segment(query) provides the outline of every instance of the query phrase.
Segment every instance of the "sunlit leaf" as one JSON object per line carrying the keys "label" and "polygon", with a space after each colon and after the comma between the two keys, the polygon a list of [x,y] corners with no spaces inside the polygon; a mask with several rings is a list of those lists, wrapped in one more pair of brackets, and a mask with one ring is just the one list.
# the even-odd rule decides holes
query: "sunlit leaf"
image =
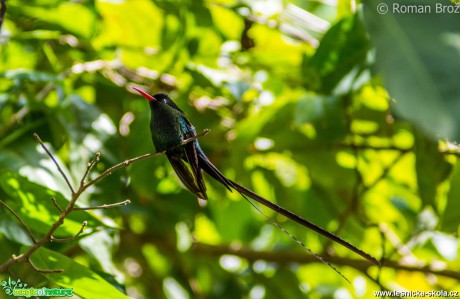
{"label": "sunlit leaf", "polygon": [[[66,207],[69,201],[60,193],[46,188],[40,185],[33,183],[22,177],[6,173],[1,176],[0,185],[4,192],[6,192],[11,199],[6,202],[12,209],[18,213],[28,227],[34,231],[43,234],[47,233],[51,226],[58,220],[60,213],[54,205],[51,198],[55,198],[62,209]],[[69,214],[63,225],[59,227],[56,233],[55,237],[70,237],[78,233],[84,221],[87,221],[89,227],[95,227],[103,224],[93,216],[84,211]]]}
{"label": "sunlit leaf", "polygon": [[39,248],[31,257],[31,259],[36,266],[42,269],[63,269],[65,272],[45,275],[48,280],[64,288],[71,288],[75,294],[85,298],[129,298],[109,283],[96,273],[74,261],[74,260],[66,256],[51,250],[44,248]]}
{"label": "sunlit leaf", "polygon": [[369,42],[366,35],[365,29],[358,15],[352,15],[340,21],[329,29],[321,41],[319,46],[312,58],[304,57],[303,66],[303,75],[304,81],[309,88],[323,92],[329,93],[353,68],[358,67],[365,61],[369,46]]}

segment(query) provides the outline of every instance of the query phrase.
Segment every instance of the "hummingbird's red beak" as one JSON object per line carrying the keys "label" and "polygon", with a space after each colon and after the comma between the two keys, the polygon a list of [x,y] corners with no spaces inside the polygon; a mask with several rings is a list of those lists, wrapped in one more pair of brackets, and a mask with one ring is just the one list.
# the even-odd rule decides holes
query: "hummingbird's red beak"
{"label": "hummingbird's red beak", "polygon": [[149,101],[153,101],[154,99],[156,102],[156,99],[152,96],[139,89],[135,87],[132,88],[135,90],[143,96]]}

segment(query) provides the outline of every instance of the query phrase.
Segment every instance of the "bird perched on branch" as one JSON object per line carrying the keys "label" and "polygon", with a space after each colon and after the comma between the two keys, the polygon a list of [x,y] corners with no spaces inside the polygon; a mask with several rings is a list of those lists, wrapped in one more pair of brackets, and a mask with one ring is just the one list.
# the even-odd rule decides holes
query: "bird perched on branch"
{"label": "bird perched on branch", "polygon": [[[334,234],[316,225],[272,202],[258,195],[252,191],[230,179],[226,178],[212,163],[206,156],[201,148],[197,139],[179,147],[183,140],[196,136],[196,131],[194,127],[185,116],[183,111],[165,94],[160,93],[152,96],[139,89],[133,88],[149,101],[151,113],[150,127],[152,140],[157,151],[166,151],[166,155],[171,165],[181,181],[187,189],[201,199],[207,199],[206,186],[203,179],[202,170],[228,189],[229,191],[236,190],[244,197],[248,197],[302,225],[340,244],[365,258],[373,264],[380,265],[378,261],[370,255]],[[291,235],[281,228],[285,232],[293,238]],[[188,163],[189,167],[185,164]]]}

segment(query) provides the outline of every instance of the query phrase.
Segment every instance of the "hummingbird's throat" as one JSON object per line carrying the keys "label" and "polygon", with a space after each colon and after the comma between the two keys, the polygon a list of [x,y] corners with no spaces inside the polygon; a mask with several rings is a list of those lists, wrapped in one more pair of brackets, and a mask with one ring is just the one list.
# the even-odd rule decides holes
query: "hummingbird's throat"
{"label": "hummingbird's throat", "polygon": [[139,89],[135,87],[132,88],[135,90],[143,96],[149,101],[153,101],[153,100],[157,101],[156,98],[155,98],[152,96]]}

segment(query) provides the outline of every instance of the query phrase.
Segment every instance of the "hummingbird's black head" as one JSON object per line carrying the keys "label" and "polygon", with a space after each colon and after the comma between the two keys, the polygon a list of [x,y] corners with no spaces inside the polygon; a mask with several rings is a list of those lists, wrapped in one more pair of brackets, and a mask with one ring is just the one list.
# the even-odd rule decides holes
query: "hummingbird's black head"
{"label": "hummingbird's black head", "polygon": [[170,99],[168,95],[161,93],[156,94],[152,96],[137,88],[133,87],[133,89],[140,93],[143,96],[148,100],[152,109],[156,109],[155,108],[158,104],[163,105],[167,105],[175,110],[181,112],[183,115],[183,111]]}
{"label": "hummingbird's black head", "polygon": [[158,93],[153,96],[159,103],[168,105],[169,106],[176,110],[181,112],[182,113],[183,113],[181,109],[170,99],[168,95],[162,93]]}

